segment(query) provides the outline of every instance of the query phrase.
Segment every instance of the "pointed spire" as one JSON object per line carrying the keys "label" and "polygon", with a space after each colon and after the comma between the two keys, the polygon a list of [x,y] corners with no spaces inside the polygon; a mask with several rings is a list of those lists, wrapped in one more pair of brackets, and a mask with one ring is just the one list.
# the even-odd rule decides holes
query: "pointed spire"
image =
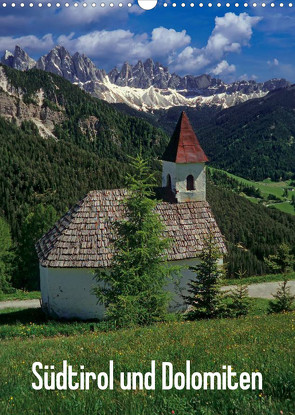
{"label": "pointed spire", "polygon": [[203,163],[209,161],[203,150],[195,134],[187,116],[185,112],[183,111],[176,126],[175,130],[165,151],[162,157],[162,160],[168,161],[176,163]]}

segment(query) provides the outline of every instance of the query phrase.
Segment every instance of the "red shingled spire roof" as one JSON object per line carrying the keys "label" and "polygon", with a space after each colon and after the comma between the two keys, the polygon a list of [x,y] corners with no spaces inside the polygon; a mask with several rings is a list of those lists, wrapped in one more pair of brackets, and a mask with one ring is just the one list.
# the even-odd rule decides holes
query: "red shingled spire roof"
{"label": "red shingled spire roof", "polygon": [[183,111],[176,126],[175,130],[165,151],[162,157],[162,160],[178,163],[203,163],[209,161],[203,150],[195,134],[187,116],[185,112]]}

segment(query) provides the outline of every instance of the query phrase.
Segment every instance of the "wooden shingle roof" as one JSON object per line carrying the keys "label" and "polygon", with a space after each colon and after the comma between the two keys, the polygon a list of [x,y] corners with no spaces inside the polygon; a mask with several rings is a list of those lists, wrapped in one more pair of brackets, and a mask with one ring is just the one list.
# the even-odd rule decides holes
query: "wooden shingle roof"
{"label": "wooden shingle roof", "polygon": [[[125,215],[122,201],[127,195],[127,191],[123,189],[92,191],[57,222],[52,229],[41,238],[36,245],[39,261],[43,267],[86,268],[110,267],[113,253],[113,247],[112,243],[113,233],[112,223],[116,220],[123,219]],[[178,203],[158,202],[156,210],[165,226],[164,234],[173,241],[167,254],[169,260],[179,260],[197,257],[203,247],[204,239],[211,228],[215,236],[216,243],[222,253],[226,253],[223,238],[212,214],[208,202],[192,202]]]}

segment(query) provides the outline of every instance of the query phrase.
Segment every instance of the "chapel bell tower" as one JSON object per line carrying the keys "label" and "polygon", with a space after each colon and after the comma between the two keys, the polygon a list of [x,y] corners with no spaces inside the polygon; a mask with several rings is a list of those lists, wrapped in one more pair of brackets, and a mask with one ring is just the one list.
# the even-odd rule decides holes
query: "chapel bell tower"
{"label": "chapel bell tower", "polygon": [[162,186],[173,192],[178,203],[192,201],[206,201],[206,179],[205,164],[208,160],[196,136],[185,112],[182,112],[170,141],[162,157],[163,164],[162,169]]}

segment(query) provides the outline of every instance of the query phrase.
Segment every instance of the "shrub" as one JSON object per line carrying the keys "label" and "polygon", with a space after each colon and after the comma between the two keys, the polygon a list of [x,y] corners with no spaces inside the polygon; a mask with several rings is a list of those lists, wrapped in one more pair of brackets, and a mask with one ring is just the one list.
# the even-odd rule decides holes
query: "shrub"
{"label": "shrub", "polygon": [[214,240],[214,236],[212,232],[210,232],[200,256],[200,263],[190,268],[191,271],[195,272],[195,279],[191,280],[188,286],[189,296],[184,295],[183,297],[186,303],[190,308],[189,312],[187,314],[187,319],[191,320],[216,317],[223,311],[223,295],[220,290],[220,286],[223,270],[218,264],[218,260],[221,256],[220,252]]}
{"label": "shrub", "polygon": [[289,285],[287,287],[288,281],[286,278],[279,286],[277,292],[272,296],[276,299],[270,301],[269,306],[268,312],[271,313],[275,313],[291,311],[293,309],[293,305],[295,298],[295,296],[291,294]]}

